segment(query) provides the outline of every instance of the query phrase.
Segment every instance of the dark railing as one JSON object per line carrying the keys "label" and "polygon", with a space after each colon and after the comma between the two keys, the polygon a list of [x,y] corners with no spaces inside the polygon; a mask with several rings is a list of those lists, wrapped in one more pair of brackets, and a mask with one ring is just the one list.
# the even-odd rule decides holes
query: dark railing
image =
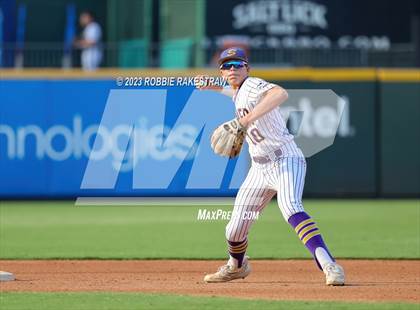
{"label": "dark railing", "polygon": [[[385,51],[353,49],[330,48],[306,49],[284,49],[262,48],[249,50],[250,60],[254,67],[269,67],[273,66],[284,67],[309,66],[316,67],[419,67],[420,61],[419,52],[411,45],[399,45]],[[15,45],[6,44],[0,45],[0,67],[22,67],[26,68],[37,67],[80,67],[80,50],[74,49],[65,51],[63,44],[51,43],[27,43],[22,50],[18,50]],[[121,56],[123,52],[127,59],[135,59],[140,57],[144,60],[135,62],[132,67],[159,67],[161,62],[160,53],[160,47],[155,45],[142,50],[131,49],[122,51],[120,45],[116,43],[105,43],[103,47],[103,59],[101,67],[130,67],[130,62],[125,62]],[[197,53],[204,53],[204,66],[211,66],[221,50],[214,48],[197,49],[193,44],[186,53],[190,59],[189,63],[191,67],[195,64],[194,60]],[[174,50],[174,55],[179,55],[178,50]]]}

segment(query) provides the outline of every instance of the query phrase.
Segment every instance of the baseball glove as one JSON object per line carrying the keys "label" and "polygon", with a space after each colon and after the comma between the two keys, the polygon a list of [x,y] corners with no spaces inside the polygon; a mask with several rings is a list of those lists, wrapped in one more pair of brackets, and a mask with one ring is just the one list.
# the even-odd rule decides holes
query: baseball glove
{"label": "baseball glove", "polygon": [[240,153],[246,134],[246,128],[240,124],[239,120],[236,118],[222,124],[215,129],[211,137],[211,144],[212,148],[216,154],[227,157],[232,158],[236,157]]}

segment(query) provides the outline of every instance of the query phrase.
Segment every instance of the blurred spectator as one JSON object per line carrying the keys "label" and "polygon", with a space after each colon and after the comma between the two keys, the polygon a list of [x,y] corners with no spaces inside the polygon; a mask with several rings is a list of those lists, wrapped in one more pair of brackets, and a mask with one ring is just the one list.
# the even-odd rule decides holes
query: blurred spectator
{"label": "blurred spectator", "polygon": [[92,71],[97,69],[101,63],[102,57],[102,48],[101,44],[102,32],[100,25],[96,22],[94,16],[91,12],[87,11],[83,11],[80,15],[79,22],[83,29],[82,35],[80,40],[76,40],[75,45],[82,49],[81,58],[81,63],[84,70]]}

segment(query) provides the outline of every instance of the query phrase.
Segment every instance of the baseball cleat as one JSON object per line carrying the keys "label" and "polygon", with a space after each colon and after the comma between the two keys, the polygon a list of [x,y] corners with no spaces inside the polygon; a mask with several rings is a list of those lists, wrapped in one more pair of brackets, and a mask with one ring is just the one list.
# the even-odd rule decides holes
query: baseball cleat
{"label": "baseball cleat", "polygon": [[326,276],[326,285],[331,286],[340,286],[344,285],[345,281],[345,277],[344,270],[340,265],[334,262],[330,263],[329,263],[324,266],[323,271]]}
{"label": "baseball cleat", "polygon": [[233,280],[242,278],[243,279],[249,275],[251,271],[251,268],[248,262],[249,261],[244,261],[241,268],[237,268],[228,264],[221,266],[217,272],[212,274],[208,274],[204,277],[204,281],[208,283],[216,283],[232,281]]}

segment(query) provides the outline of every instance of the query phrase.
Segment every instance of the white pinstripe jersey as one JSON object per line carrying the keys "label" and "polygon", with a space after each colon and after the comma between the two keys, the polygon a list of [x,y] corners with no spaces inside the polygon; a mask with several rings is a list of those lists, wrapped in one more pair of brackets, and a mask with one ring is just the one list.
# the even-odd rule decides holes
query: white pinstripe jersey
{"label": "white pinstripe jersey", "polygon": [[[248,128],[246,140],[249,146],[249,152],[251,157],[260,156],[265,156],[281,148],[283,156],[290,156],[303,157],[302,153],[293,140],[293,135],[289,133],[284,120],[281,115],[279,107],[271,111],[252,123]],[[237,117],[242,117],[252,111],[262,98],[264,93],[277,85],[268,82],[262,79],[254,77],[247,77],[237,92],[232,98],[235,104]]]}

